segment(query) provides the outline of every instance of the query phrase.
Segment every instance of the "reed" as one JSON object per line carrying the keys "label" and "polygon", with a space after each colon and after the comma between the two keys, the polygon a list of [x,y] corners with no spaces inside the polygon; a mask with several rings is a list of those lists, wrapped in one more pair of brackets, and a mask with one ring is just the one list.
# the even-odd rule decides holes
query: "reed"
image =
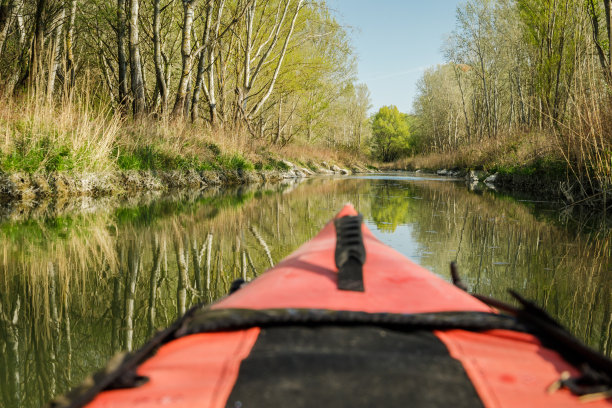
{"label": "reed", "polygon": [[572,114],[571,125],[560,125],[554,128],[554,134],[558,147],[574,177],[570,180],[572,184],[566,189],[568,193],[576,195],[573,201],[581,199],[588,204],[602,208],[604,212],[612,210],[612,95],[607,87],[597,86],[595,68],[591,63],[579,67],[579,75],[575,78],[573,86],[575,90],[574,94],[570,101],[570,107]]}
{"label": "reed", "polygon": [[7,172],[47,173],[60,171],[71,172],[105,172],[123,169],[150,170],[173,170],[226,168],[251,170],[256,166],[282,168],[281,158],[300,162],[304,166],[313,161],[346,164],[367,160],[360,153],[351,151],[333,151],[322,145],[315,145],[298,142],[287,146],[271,145],[267,139],[255,138],[244,129],[225,128],[221,127],[212,128],[204,123],[175,120],[163,115],[158,117],[149,116],[138,120],[123,117],[110,102],[106,102],[96,94],[96,86],[85,80],[65,97],[54,100],[39,92],[23,94],[19,97],[0,95],[0,171]]}
{"label": "reed", "polygon": [[456,149],[449,151],[404,158],[392,163],[378,165],[382,168],[393,169],[399,168],[413,170],[420,169],[431,170],[460,168],[465,169],[481,168],[491,171],[500,171],[510,173],[516,172],[525,173],[538,169],[546,171],[558,171],[564,167],[558,165],[564,162],[564,158],[559,150],[554,137],[544,132],[528,132],[530,133],[510,134],[501,135],[496,139],[486,139],[476,144],[460,146]]}

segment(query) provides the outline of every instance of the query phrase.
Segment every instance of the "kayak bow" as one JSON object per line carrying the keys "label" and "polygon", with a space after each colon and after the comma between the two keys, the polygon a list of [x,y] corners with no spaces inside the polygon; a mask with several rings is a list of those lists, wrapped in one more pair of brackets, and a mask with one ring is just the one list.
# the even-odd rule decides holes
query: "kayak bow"
{"label": "kayak bow", "polygon": [[266,273],[210,307],[194,308],[167,330],[159,334],[138,352],[122,359],[65,398],[55,401],[54,406],[127,407],[221,407],[318,406],[349,407],[392,406],[438,407],[446,406],[469,407],[582,406],[579,394],[594,394],[590,407],[612,407],[609,381],[612,374],[604,369],[585,368],[564,360],[565,354],[536,333],[533,322],[500,314],[490,306],[412,262],[374,237],[351,205],[347,205],[319,234]]}

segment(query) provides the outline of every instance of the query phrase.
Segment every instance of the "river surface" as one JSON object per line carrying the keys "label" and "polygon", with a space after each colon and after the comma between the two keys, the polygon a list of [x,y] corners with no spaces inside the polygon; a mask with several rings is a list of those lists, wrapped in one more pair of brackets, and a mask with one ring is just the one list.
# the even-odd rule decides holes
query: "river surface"
{"label": "river surface", "polygon": [[12,212],[9,219],[0,220],[0,407],[37,407],[83,381],[88,374],[104,366],[110,357],[122,350],[132,350],[143,344],[156,330],[166,327],[189,307],[202,301],[211,302],[225,295],[232,281],[239,277],[254,278],[316,234],[344,203],[352,202],[379,239],[448,280],[449,262],[456,260],[470,291],[507,300],[509,287],[541,305],[586,343],[610,356],[612,348],[612,237],[604,221],[576,222],[571,213],[559,210],[559,204],[524,200],[491,192],[470,192],[463,182],[404,174],[379,174],[370,176],[309,179],[300,184],[176,194],[154,199],[149,197],[123,203],[93,206],[75,205],[67,211],[43,211],[30,215]]}

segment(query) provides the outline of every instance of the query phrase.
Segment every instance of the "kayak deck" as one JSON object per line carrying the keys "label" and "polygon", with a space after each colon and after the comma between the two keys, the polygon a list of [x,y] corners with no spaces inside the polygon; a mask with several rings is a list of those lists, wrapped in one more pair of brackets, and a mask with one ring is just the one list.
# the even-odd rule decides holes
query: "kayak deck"
{"label": "kayak deck", "polygon": [[[566,371],[575,376],[580,372],[553,350],[547,348],[533,335],[522,331],[519,326],[505,329],[507,321],[489,306],[410,261],[377,240],[365,225],[361,226],[367,256],[363,268],[363,292],[339,290],[334,255],[336,240],[334,225],[330,221],[318,235],[272,269],[244,287],[205,310],[199,310],[182,324],[175,339],[160,346],[155,355],[137,366],[137,374],[149,380],[137,387],[99,392],[88,407],[130,407],[134,406],[195,407],[332,406],[336,407],[399,406],[433,407],[462,406],[509,407],[546,406],[565,407],[582,406],[578,398],[565,388],[549,394],[548,389]],[[587,405],[591,407],[611,407],[611,400],[600,399]],[[345,206],[337,217],[357,215],[352,206]],[[478,327],[479,316],[483,316],[486,325]],[[447,322],[459,322],[457,328]],[[213,316],[222,317],[215,323]]]}
{"label": "kayak deck", "polygon": [[[491,308],[420,266],[407,259],[396,251],[377,240],[366,226],[362,225],[363,240],[367,256],[363,269],[365,292],[342,291],[337,288],[337,271],[334,259],[334,249],[336,245],[336,235],[333,223],[329,222],[317,236],[290,255],[273,269],[259,277],[237,292],[213,305],[212,308],[242,308],[263,309],[286,308],[311,308],[337,310],[350,310],[374,313],[421,313],[457,311],[491,312]],[[345,206],[336,218],[358,214],[351,206]]]}

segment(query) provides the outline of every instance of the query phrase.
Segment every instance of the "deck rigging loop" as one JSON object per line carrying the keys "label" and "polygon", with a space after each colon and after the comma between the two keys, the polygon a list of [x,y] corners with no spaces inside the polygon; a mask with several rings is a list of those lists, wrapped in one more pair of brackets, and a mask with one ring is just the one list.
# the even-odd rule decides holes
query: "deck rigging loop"
{"label": "deck rigging loop", "polygon": [[354,216],[346,216],[334,219],[334,223],[336,231],[336,235],[335,262],[338,269],[338,289],[348,291],[365,292],[363,277],[363,265],[366,259],[366,254],[363,239],[361,226],[363,218],[361,214]]}
{"label": "deck rigging loop", "polygon": [[[472,296],[493,308],[514,317],[516,321],[524,325],[541,341],[543,345],[558,352],[568,361],[580,370],[579,375],[573,377],[566,373],[548,388],[550,393],[562,388],[568,388],[574,395],[582,396],[584,401],[610,398],[612,394],[612,360],[601,353],[592,349],[580,341],[536,303],[525,298],[515,291],[508,289],[509,293],[521,307],[517,307],[488,296],[471,293]],[[461,279],[456,262],[451,262],[450,267],[452,281],[455,286],[469,293],[468,289]]]}

